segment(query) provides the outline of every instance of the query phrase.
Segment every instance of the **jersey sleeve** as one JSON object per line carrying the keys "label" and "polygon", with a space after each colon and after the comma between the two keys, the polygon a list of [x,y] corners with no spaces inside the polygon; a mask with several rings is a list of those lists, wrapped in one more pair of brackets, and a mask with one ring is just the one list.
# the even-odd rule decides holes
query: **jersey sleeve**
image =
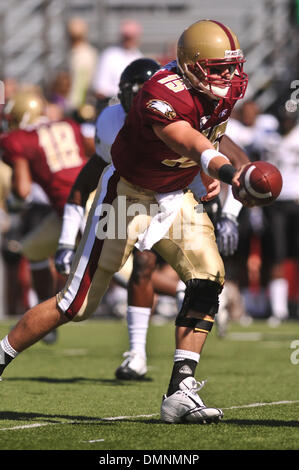
{"label": "jersey sleeve", "polygon": [[189,101],[190,99],[189,94],[183,81],[178,75],[174,74],[165,77],[150,83],[148,81],[148,86],[144,86],[140,93],[139,102],[139,111],[144,120],[144,123],[151,126],[156,123],[165,124],[182,120],[190,122],[190,111],[191,107]]}
{"label": "jersey sleeve", "polygon": [[121,105],[115,105],[107,107],[102,111],[98,117],[96,122],[95,141],[95,145],[96,155],[98,156],[107,163],[111,163],[111,147],[119,131],[124,123],[126,114],[123,109]]}
{"label": "jersey sleeve", "polygon": [[17,138],[11,134],[5,134],[0,137],[0,142],[1,156],[3,161],[11,167],[17,159],[24,158],[24,152],[22,144],[22,140]]}
{"label": "jersey sleeve", "polygon": [[96,155],[107,163],[111,163],[111,144],[109,139],[105,138],[105,134],[107,109],[106,107],[98,117],[96,122],[95,137],[95,149]]}

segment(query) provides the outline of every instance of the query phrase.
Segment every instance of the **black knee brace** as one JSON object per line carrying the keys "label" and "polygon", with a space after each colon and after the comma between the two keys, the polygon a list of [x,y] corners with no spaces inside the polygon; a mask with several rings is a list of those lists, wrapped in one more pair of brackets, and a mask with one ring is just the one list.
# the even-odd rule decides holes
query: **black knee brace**
{"label": "black knee brace", "polygon": [[[218,311],[219,303],[219,295],[222,290],[222,286],[216,282],[208,280],[196,279],[192,279],[186,282],[186,288],[185,295],[182,307],[177,316],[175,324],[178,326],[184,326],[192,328],[196,331],[200,331],[208,333],[212,328],[215,319],[207,318],[205,316],[214,317]],[[203,318],[188,317],[186,316],[189,310],[194,310],[203,315]]]}

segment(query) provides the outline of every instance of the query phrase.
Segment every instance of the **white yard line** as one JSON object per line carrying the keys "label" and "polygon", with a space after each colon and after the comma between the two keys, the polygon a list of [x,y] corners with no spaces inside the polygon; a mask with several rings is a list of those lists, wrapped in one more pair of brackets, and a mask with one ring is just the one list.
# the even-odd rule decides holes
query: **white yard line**
{"label": "white yard line", "polygon": [[[138,418],[149,418],[154,417],[160,415],[157,413],[152,414],[145,414],[129,416],[124,416],[110,417],[88,420],[88,419],[80,421],[72,420],[60,422],[54,422],[36,423],[5,428],[0,428],[0,431],[18,430],[23,429],[35,428],[44,426],[53,425],[74,424],[72,423],[80,424],[91,423],[89,422],[114,421]],[[229,410],[249,408],[268,406],[282,405],[289,404],[294,404],[299,403],[299,400],[290,401],[286,400],[282,401],[259,403],[255,403],[244,405],[240,405],[223,408],[221,409],[225,410]],[[87,442],[93,442],[92,440]]]}
{"label": "white yard line", "polygon": [[[6,428],[0,428],[1,431],[14,430],[24,429],[33,428],[44,426],[46,426],[52,423],[34,423],[34,424],[23,425]],[[59,423],[54,423],[52,424],[57,424]]]}
{"label": "white yard line", "polygon": [[271,406],[288,404],[292,404],[299,403],[299,400],[294,400],[296,401],[280,401],[268,403],[267,402],[263,403],[255,403],[246,405],[242,405],[234,406],[226,408],[221,408],[224,410],[240,409],[245,408],[249,408],[267,406],[271,405]]}
{"label": "white yard line", "polygon": [[102,442],[106,440],[103,439],[96,439],[92,440],[86,441],[81,441],[84,443],[89,443]]}

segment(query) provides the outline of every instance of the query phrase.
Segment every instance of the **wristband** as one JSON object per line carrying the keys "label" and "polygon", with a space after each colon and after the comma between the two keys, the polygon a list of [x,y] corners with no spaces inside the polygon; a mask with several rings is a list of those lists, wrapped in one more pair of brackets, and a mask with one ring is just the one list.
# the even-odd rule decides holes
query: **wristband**
{"label": "wristband", "polygon": [[66,245],[74,247],[76,243],[76,239],[84,217],[84,209],[82,206],[75,204],[71,204],[67,203],[64,207],[64,211],[61,232],[59,240],[59,245]]}
{"label": "wristband", "polygon": [[232,183],[232,180],[237,170],[230,164],[224,164],[218,169],[218,173],[219,179],[225,183],[230,184]]}
{"label": "wristband", "polygon": [[229,161],[229,160],[225,155],[220,152],[215,150],[216,149],[207,149],[203,151],[201,155],[201,165],[204,172],[210,176],[213,177],[210,173],[208,168],[211,160],[216,157],[222,157]]}

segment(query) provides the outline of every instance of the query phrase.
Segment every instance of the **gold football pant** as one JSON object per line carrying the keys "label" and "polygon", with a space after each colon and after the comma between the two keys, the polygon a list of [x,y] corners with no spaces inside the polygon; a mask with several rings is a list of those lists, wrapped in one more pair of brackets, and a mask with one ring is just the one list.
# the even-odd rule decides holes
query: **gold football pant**
{"label": "gold football pant", "polygon": [[37,262],[45,260],[51,257],[55,254],[57,247],[62,225],[62,219],[54,210],[42,220],[42,221],[21,240],[22,252],[25,257],[32,262]]}
{"label": "gold football pant", "polygon": [[[124,265],[132,251],[139,235],[144,232],[157,208],[157,203],[153,192],[133,185],[121,178],[111,164],[103,171],[87,221],[86,227],[71,268],[71,272],[64,288],[57,296],[58,305],[68,318],[75,321],[80,321],[90,316],[96,309],[108,287],[113,274],[119,271]],[[173,267],[184,282],[193,279],[202,279],[214,281],[221,285],[224,281],[224,267],[216,244],[213,225],[206,213],[201,211],[191,192],[184,193],[182,206],[168,233],[152,247],[157,252]]]}

